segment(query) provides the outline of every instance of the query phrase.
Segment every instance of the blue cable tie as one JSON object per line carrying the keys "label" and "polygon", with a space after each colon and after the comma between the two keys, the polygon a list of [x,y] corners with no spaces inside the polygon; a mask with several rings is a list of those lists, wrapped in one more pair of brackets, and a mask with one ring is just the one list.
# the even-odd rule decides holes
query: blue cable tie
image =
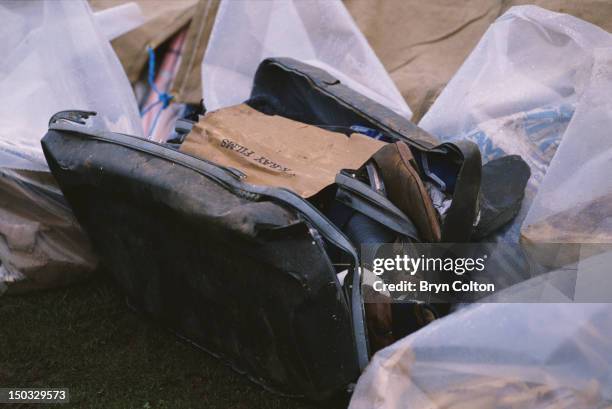
{"label": "blue cable tie", "polygon": [[155,54],[154,50],[151,46],[147,46],[147,51],[149,56],[148,71],[148,83],[151,89],[156,93],[158,97],[158,101],[154,103],[143,109],[140,116],[143,116],[155,106],[160,103],[162,104],[161,111],[167,108],[174,97],[166,92],[162,92],[156,87],[155,82]]}

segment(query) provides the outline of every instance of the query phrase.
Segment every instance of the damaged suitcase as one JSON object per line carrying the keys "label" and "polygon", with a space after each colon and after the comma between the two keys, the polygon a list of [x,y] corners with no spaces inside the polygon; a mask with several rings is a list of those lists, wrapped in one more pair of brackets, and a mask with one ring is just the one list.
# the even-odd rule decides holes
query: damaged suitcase
{"label": "damaged suitcase", "polygon": [[[219,358],[264,387],[283,394],[321,400],[347,393],[367,364],[370,356],[361,287],[359,248],[314,204],[287,189],[246,184],[239,171],[182,153],[174,147],[107,131],[103,119],[87,111],[65,111],[54,115],[42,143],[50,169],[109,272],[113,274],[133,306],[160,321],[164,325]],[[471,143],[438,144],[435,139],[404,118],[348,88],[324,71],[288,58],[263,60],[256,74],[249,105],[264,112],[339,131],[358,125],[383,134],[388,142],[407,143],[418,168],[428,175],[423,163],[445,175],[453,200],[441,226],[440,241],[469,241],[477,215],[481,163],[477,147]],[[337,177],[336,197],[352,209],[376,220],[407,241],[422,241],[413,222],[381,195],[373,194],[349,174]],[[337,260],[351,264],[343,281],[337,275],[348,268]]]}

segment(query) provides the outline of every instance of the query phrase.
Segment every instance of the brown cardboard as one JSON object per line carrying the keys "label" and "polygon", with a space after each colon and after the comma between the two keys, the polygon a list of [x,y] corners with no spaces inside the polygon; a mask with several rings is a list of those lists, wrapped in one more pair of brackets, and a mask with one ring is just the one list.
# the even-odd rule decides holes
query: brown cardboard
{"label": "brown cardboard", "polygon": [[333,132],[275,115],[266,115],[242,104],[209,113],[201,118],[181,146],[181,151],[203,158],[223,166],[235,168],[246,174],[245,182],[258,185],[288,188],[305,198],[311,197],[334,182],[336,176],[341,169],[356,169],[360,167],[385,144],[381,142],[360,134],[353,134],[349,137],[340,133]]}
{"label": "brown cardboard", "polygon": [[608,31],[612,31],[612,2],[597,0],[515,0],[508,1],[474,0],[457,1],[451,0],[387,0],[381,1],[359,0],[344,0],[345,5],[385,67],[413,112],[413,121],[417,122],[427,111],[446,84],[452,77],[475,46],[491,23],[512,6],[524,4],[534,4],[556,12],[563,12],[588,21]]}
{"label": "brown cardboard", "polygon": [[171,88],[171,93],[174,97],[174,101],[182,103],[198,104],[201,100],[203,95],[202,86],[201,66],[204,55],[212,30],[220,0],[200,0],[188,29],[180,66]]}

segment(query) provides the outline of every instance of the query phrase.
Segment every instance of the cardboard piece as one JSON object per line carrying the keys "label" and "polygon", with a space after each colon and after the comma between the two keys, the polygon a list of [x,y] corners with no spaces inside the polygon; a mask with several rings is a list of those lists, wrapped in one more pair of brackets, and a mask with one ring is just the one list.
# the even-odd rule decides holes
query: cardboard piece
{"label": "cardboard piece", "polygon": [[210,37],[217,12],[219,6],[220,0],[200,0],[198,4],[191,22],[189,26],[179,69],[174,79],[170,93],[174,96],[174,101],[181,103],[197,104],[201,101],[203,93],[202,88],[201,63]]}
{"label": "cardboard piece", "polygon": [[202,117],[181,146],[181,151],[210,161],[223,166],[238,169],[246,175],[244,181],[252,184],[287,188],[307,199],[333,183],[338,172],[343,169],[358,169],[376,152],[386,144],[360,134],[353,134],[349,137],[343,134],[330,131],[275,115],[266,115],[244,104],[213,111]]}

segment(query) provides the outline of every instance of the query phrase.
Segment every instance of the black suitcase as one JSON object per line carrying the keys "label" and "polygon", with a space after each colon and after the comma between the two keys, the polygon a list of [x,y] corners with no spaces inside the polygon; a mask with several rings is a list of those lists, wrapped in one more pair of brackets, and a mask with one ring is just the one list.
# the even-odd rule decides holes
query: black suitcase
{"label": "black suitcase", "polygon": [[[350,389],[370,359],[361,293],[358,243],[353,243],[312,204],[286,189],[248,185],[242,181],[240,173],[185,154],[170,147],[131,136],[108,132],[94,112],[66,111],[54,115],[42,143],[49,167],[108,270],[113,274],[132,305],[266,387],[284,394],[322,401]],[[449,215],[443,227],[443,240],[468,241],[476,213],[480,166],[477,147],[470,144],[441,144],[404,118],[346,87],[326,72],[292,59],[265,59],[256,73],[250,104],[309,124],[342,128],[357,124],[384,132],[391,140],[405,140],[416,153],[444,156],[455,170],[454,210],[460,217]],[[412,240],[413,224],[395,208],[339,177],[339,183],[359,208]],[[343,286],[336,276],[341,268],[333,264],[331,252],[341,253],[351,266]],[[479,160],[464,160],[467,155]],[[475,183],[462,183],[465,178]]]}

